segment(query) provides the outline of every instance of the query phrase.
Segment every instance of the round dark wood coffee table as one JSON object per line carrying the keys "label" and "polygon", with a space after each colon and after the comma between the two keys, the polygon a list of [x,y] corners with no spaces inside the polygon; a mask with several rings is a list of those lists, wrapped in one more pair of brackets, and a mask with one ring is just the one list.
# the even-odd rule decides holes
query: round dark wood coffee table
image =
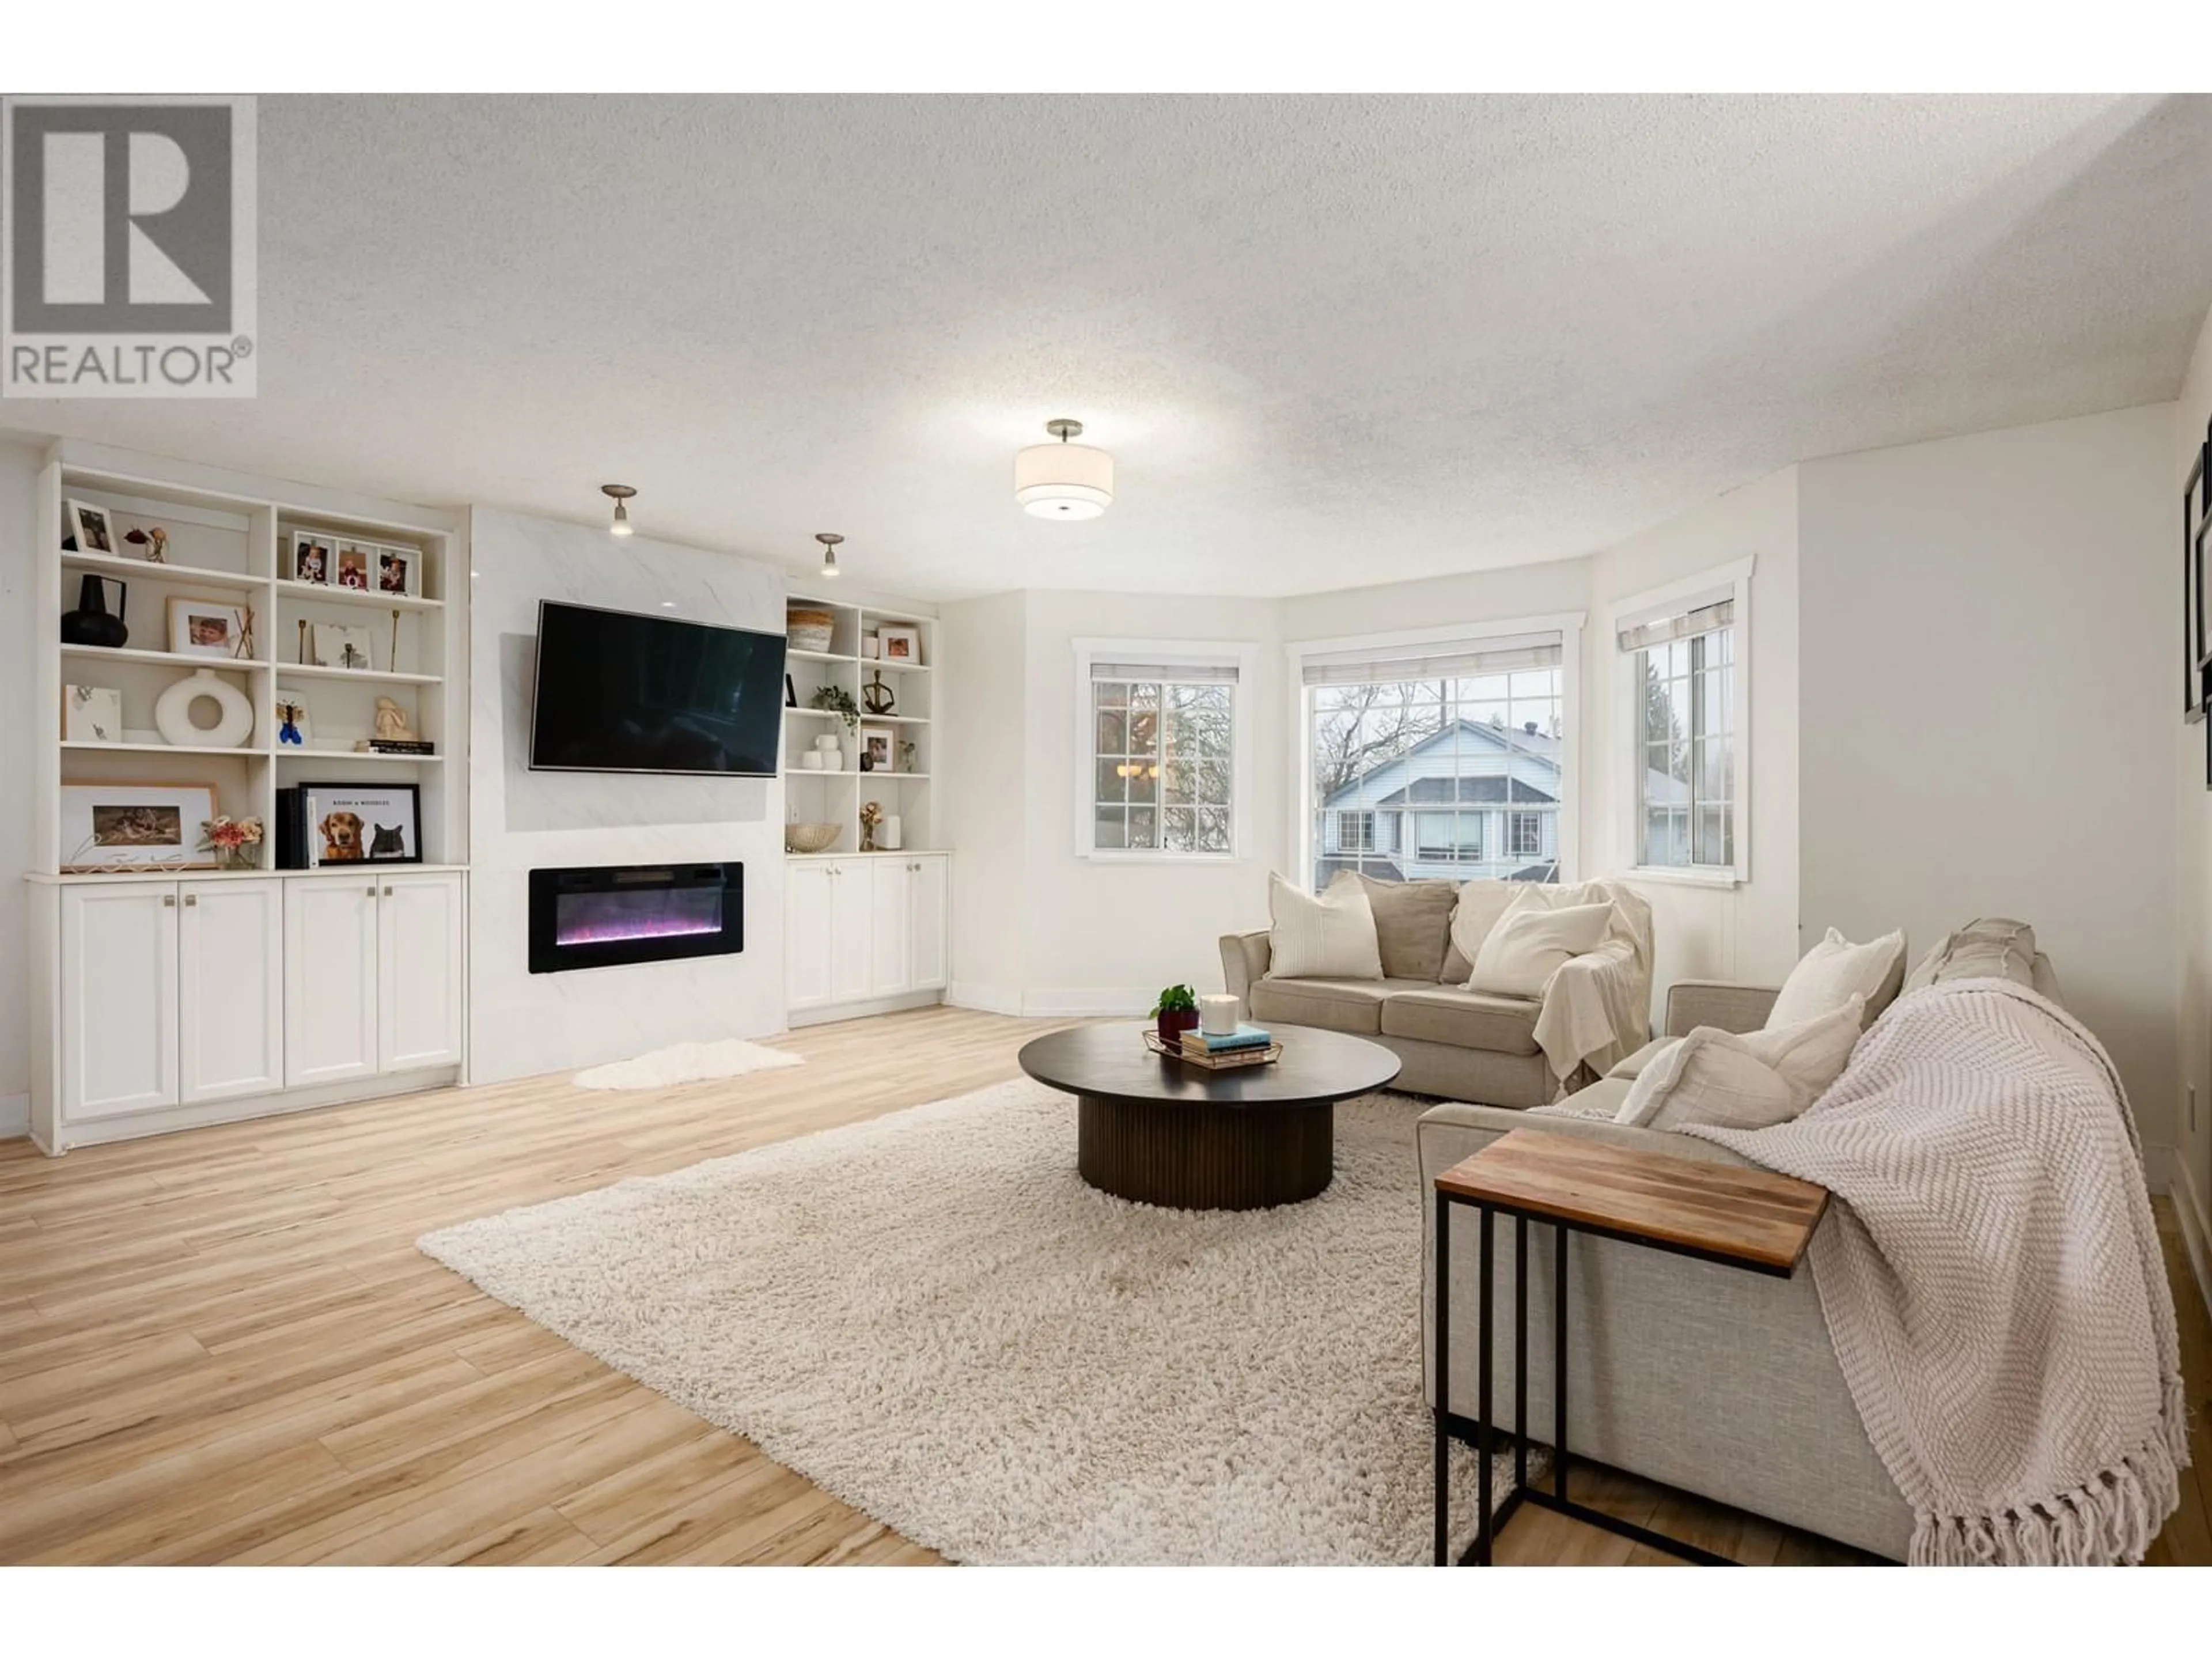
{"label": "round dark wood coffee table", "polygon": [[1398,1057],[1377,1043],[1342,1033],[1299,1027],[1273,1027],[1284,1053],[1272,1064],[1214,1073],[1146,1049],[1141,1026],[1121,1024],[1071,1029],[1034,1040],[1021,1049],[1018,1061],[1028,1076],[1078,1097],[1078,1170],[1086,1183],[1117,1196],[1168,1207],[1242,1210],[1300,1201],[1323,1192],[1333,1177],[1333,1108],[1335,1102],[1387,1086],[1401,1071]]}

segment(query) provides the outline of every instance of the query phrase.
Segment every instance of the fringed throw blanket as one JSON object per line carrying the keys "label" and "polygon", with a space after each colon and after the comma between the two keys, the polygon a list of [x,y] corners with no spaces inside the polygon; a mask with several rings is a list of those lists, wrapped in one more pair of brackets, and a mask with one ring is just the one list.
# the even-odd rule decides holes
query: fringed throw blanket
{"label": "fringed throw blanket", "polygon": [[1796,1121],[1757,1132],[1684,1126],[1765,1167],[1824,1185],[1843,1200],[1814,1240],[1809,1258],[1832,1344],[1869,1438],[1917,1517],[1909,1556],[1912,1564],[2100,1564],[2140,1561],[2179,1499],[2179,1473],[2190,1458],[2177,1327],[2144,1180],[2140,1145],[2118,1078],[2097,1040],[2055,1004],[2007,980],[1978,979],[1938,984],[1901,999],[1860,1042],[1846,1073]]}

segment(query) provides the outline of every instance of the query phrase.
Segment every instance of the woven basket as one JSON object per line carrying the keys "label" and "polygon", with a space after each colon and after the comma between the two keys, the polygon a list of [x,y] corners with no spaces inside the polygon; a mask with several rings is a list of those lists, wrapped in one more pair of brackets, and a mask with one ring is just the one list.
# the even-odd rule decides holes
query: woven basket
{"label": "woven basket", "polygon": [[791,607],[787,613],[787,641],[790,649],[825,653],[830,650],[835,617],[827,611]]}
{"label": "woven basket", "polygon": [[830,849],[842,835],[843,825],[833,823],[787,823],[785,836],[787,852],[799,854],[817,854]]}

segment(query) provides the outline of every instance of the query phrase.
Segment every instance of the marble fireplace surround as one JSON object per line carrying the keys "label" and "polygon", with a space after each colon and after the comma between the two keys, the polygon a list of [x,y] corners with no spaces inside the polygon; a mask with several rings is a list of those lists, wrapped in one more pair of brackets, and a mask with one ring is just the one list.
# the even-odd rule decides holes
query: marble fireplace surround
{"label": "marble fireplace surround", "polygon": [[[471,616],[470,991],[471,1081],[489,1082],[624,1060],[672,1043],[769,1035],[784,1026],[781,781],[529,771],[527,754],[538,604],[545,599],[780,633],[783,626],[784,580],[777,566],[638,536],[618,543],[603,530],[478,507],[471,512]],[[738,861],[744,865],[746,935],[741,954],[532,975],[529,971],[529,872],[533,868],[661,863]]]}

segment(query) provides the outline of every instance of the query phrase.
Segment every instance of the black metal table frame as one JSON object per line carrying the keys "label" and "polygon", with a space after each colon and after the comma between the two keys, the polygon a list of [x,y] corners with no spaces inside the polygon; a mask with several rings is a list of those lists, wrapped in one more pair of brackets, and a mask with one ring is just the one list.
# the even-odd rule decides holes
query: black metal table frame
{"label": "black metal table frame", "polygon": [[[1434,1560],[1438,1566],[1450,1564],[1449,1474],[1451,1443],[1471,1426],[1478,1455],[1478,1528],[1459,1564],[1491,1565],[1497,1534],[1525,1501],[1701,1565],[1735,1565],[1729,1559],[1570,1499],[1567,1419],[1568,1238],[1574,1231],[1784,1278],[1792,1272],[1641,1235],[1523,1211],[1510,1205],[1455,1194],[1440,1188],[1436,1191],[1433,1305],[1435,1376]],[[1527,1292],[1530,1220],[1554,1229],[1553,1408],[1552,1491],[1530,1486],[1527,1472]],[[1449,1412],[1449,1216],[1454,1205],[1472,1206],[1479,1212],[1478,1413],[1473,1425]],[[1515,1343],[1514,1487],[1493,1511],[1492,1481],[1498,1431],[1492,1420],[1494,1219],[1501,1213],[1514,1218],[1516,1254],[1514,1294]]]}

